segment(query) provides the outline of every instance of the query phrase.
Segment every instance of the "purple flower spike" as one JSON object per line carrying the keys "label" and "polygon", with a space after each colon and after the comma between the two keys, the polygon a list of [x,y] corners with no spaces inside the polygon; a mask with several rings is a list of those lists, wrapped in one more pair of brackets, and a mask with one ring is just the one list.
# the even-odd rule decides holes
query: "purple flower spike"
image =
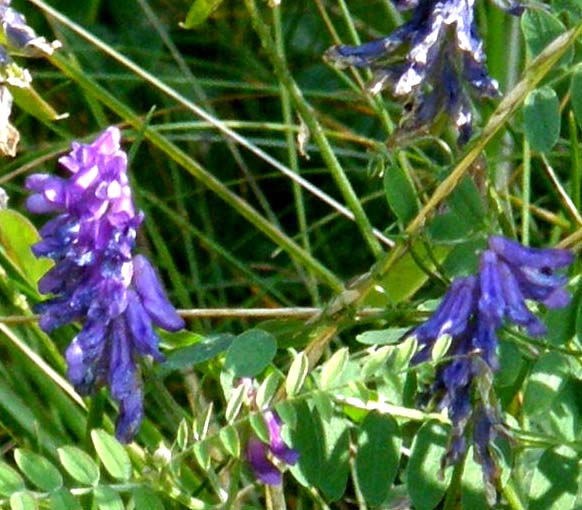
{"label": "purple flower spike", "polygon": [[256,477],[265,484],[272,485],[280,485],[282,482],[282,475],[280,471],[272,460],[273,457],[288,465],[294,465],[297,461],[299,457],[299,453],[286,445],[282,438],[281,433],[282,422],[276,412],[269,410],[264,410],[263,415],[269,434],[269,444],[263,443],[256,435],[251,435],[247,443],[246,452],[247,458]]}
{"label": "purple flower spike", "polygon": [[36,307],[41,314],[40,327],[47,331],[76,320],[85,321],[82,330],[74,339],[66,351],[69,378],[79,392],[86,396],[105,384],[109,387],[113,398],[119,402],[120,413],[116,426],[116,435],[121,441],[130,442],[139,429],[143,416],[143,398],[138,362],[139,356],[148,355],[159,361],[164,360],[158,349],[159,337],[153,328],[154,324],[169,331],[176,331],[184,327],[184,323],[168,300],[153,267],[142,255],[132,256],[138,229],[143,219],[143,214],[135,211],[127,177],[127,156],[120,146],[121,133],[116,127],[110,127],[91,144],[74,143],[72,151],[58,161],[72,174],[68,179],[39,174],[27,178],[26,187],[35,193],[28,198],[27,207],[33,213],[58,213],[57,217],[45,224],[41,231],[42,240],[31,248],[36,257],[49,257],[56,263],[39,282],[39,292],[55,296]]}
{"label": "purple flower spike", "polygon": [[[409,108],[401,126],[404,131],[414,132],[427,131],[443,114],[452,119],[459,133],[459,143],[466,143],[470,137],[472,130],[472,109],[469,92],[481,99],[495,97],[499,94],[497,82],[488,76],[482,42],[477,32],[474,11],[475,0],[392,0],[399,10],[414,9],[411,19],[386,37],[357,46],[334,46],[327,51],[324,58],[339,68],[353,66],[372,69],[374,77],[368,87],[371,93],[376,94],[387,88]],[[510,0],[506,13],[517,15],[523,13],[523,6],[518,2]]]}
{"label": "purple flower spike", "polygon": [[[432,349],[439,338],[447,333],[452,339],[447,355],[451,361],[444,361],[438,368],[431,393],[440,395],[439,408],[446,408],[453,427],[448,451],[443,460],[444,465],[457,463],[463,459],[468,446],[467,436],[468,424],[472,423],[475,457],[482,467],[487,496],[490,501],[495,501],[495,487],[499,473],[491,443],[496,435],[495,428],[501,421],[496,403],[485,389],[491,387],[491,374],[498,369],[497,350],[499,329],[507,322],[523,327],[532,337],[546,333],[546,327],[528,307],[526,300],[536,301],[550,308],[564,307],[570,301],[570,295],[564,287],[568,280],[566,275],[556,272],[573,263],[573,254],[567,250],[529,248],[503,237],[494,236],[489,239],[489,248],[481,254],[479,275],[455,279],[431,318],[408,334],[418,339],[418,350],[411,362],[417,363],[429,360]],[[480,402],[475,409],[472,402],[473,390],[477,387],[481,389]]]}

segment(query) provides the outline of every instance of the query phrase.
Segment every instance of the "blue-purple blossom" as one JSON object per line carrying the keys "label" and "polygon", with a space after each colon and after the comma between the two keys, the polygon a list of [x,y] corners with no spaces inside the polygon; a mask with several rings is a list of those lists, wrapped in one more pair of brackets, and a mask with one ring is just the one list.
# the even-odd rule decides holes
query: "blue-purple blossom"
{"label": "blue-purple blossom", "polygon": [[[450,361],[441,363],[431,392],[440,396],[440,407],[447,409],[452,425],[451,440],[444,464],[455,464],[463,458],[467,449],[467,429],[472,428],[475,457],[482,466],[486,491],[490,498],[495,494],[495,481],[499,475],[491,445],[501,421],[496,404],[490,390],[491,375],[498,369],[497,351],[498,343],[498,330],[505,325],[513,324],[524,328],[531,337],[546,334],[546,327],[528,306],[527,301],[534,301],[549,308],[558,308],[568,305],[571,296],[565,287],[568,280],[563,272],[573,261],[573,255],[569,250],[527,248],[519,243],[500,236],[491,236],[487,248],[481,255],[478,275],[456,278],[432,316],[409,334],[418,340],[418,350],[413,359],[414,363],[428,361],[436,341],[444,335],[450,335],[451,341],[447,356]],[[475,387],[479,390],[475,396]]]}
{"label": "blue-purple blossom", "polygon": [[280,485],[282,482],[282,473],[273,460],[276,459],[280,462],[289,465],[294,465],[297,461],[299,457],[299,453],[295,450],[289,447],[284,441],[281,435],[282,422],[277,413],[271,410],[266,410],[262,412],[269,434],[269,443],[265,443],[259,439],[256,435],[252,434],[247,442],[246,449],[246,457],[257,479],[268,485]]}
{"label": "blue-purple blossom", "polygon": [[131,441],[143,420],[143,398],[138,363],[139,356],[149,355],[158,360],[164,359],[157,348],[159,340],[154,325],[172,332],[184,328],[184,323],[168,300],[153,268],[145,257],[132,254],[138,229],[143,219],[143,213],[135,211],[127,176],[127,156],[120,146],[120,130],[111,126],[91,144],[73,143],[71,152],[58,160],[70,173],[68,179],[41,173],[32,175],[26,180],[26,187],[35,193],[27,199],[27,208],[34,213],[53,213],[58,215],[40,229],[42,239],[31,248],[36,257],[49,257],[56,263],[39,281],[40,293],[54,295],[38,306],[41,328],[48,332],[59,326],[78,320],[83,321],[83,328],[67,348],[68,377],[82,395],[92,394],[99,386],[108,385],[114,399],[119,402],[120,412],[116,427],[116,437],[125,442]]}
{"label": "blue-purple blossom", "polygon": [[[350,66],[372,69],[374,76],[368,88],[373,95],[388,88],[396,98],[404,104],[407,112],[401,124],[402,130],[414,133],[426,131],[444,115],[452,119],[459,133],[459,142],[464,143],[471,137],[473,112],[469,92],[480,99],[496,97],[499,93],[498,84],[489,75],[486,68],[486,58],[477,29],[474,12],[475,0],[393,0],[397,8],[404,10],[414,9],[410,20],[385,37],[356,46],[337,45],[331,48],[325,53],[325,59],[339,68]],[[507,12],[518,15],[523,11],[522,5],[514,0],[510,0]]]}

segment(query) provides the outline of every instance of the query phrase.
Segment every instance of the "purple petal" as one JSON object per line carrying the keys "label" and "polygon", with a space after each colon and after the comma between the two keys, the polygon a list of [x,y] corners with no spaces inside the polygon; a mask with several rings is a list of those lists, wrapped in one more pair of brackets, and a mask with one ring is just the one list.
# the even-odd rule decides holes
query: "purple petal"
{"label": "purple petal", "polygon": [[474,344],[475,348],[481,351],[481,357],[494,372],[499,368],[496,351],[498,343],[497,332],[498,325],[494,323],[487,317],[478,316],[477,333],[474,339]]}
{"label": "purple petal", "polygon": [[68,377],[78,391],[83,394],[89,394],[101,380],[103,375],[99,370],[100,362],[104,355],[106,341],[105,336],[107,332],[107,326],[101,322],[96,323],[87,323],[81,332],[76,336],[67,349],[65,356],[68,368]]}
{"label": "purple petal", "polygon": [[504,262],[499,262],[499,270],[501,277],[503,295],[506,305],[506,310],[507,318],[512,322],[527,328],[530,335],[535,336],[546,334],[546,328],[542,322],[529,310],[525,304],[524,297],[520,289],[518,282],[510,268]]}
{"label": "purple petal", "polygon": [[134,259],[134,278],[133,283],[145,309],[155,324],[164,329],[170,331],[177,331],[184,328],[185,325],[183,320],[177,313],[175,309],[169,301],[153,268],[147,259],[141,255],[137,255]]}
{"label": "purple petal", "polygon": [[469,277],[459,278],[455,279],[441,302],[429,320],[417,328],[412,333],[421,341],[424,339],[429,338],[433,340],[445,334],[449,334],[453,336],[460,335],[466,330],[468,321],[475,308],[475,293],[477,281],[473,275]]}
{"label": "purple petal", "polygon": [[288,447],[283,440],[281,434],[281,429],[282,423],[278,415],[274,412],[270,410],[266,410],[263,414],[269,432],[270,442],[269,446],[270,446],[271,453],[281,460],[290,465],[294,465],[297,461],[299,457],[299,453],[295,450]]}
{"label": "purple petal", "polygon": [[257,479],[268,485],[280,485],[282,482],[282,474],[272,462],[268,459],[267,455],[269,450],[267,445],[261,441],[258,437],[251,435],[247,442],[246,451],[246,457]]}
{"label": "purple petal", "polygon": [[127,328],[123,318],[119,318],[111,323],[111,337],[109,373],[109,384],[112,396],[118,400],[122,400],[126,398],[135,391],[135,382],[137,370],[135,361],[133,358],[131,350],[131,342],[128,336]]}
{"label": "purple petal", "polygon": [[143,355],[150,355],[158,361],[163,361],[164,358],[158,350],[158,345],[159,339],[152,326],[151,319],[144,309],[135,292],[130,290],[128,293],[128,305],[126,311],[126,316],[127,324],[131,333],[132,342],[137,351]]}
{"label": "purple petal", "polygon": [[546,297],[541,301],[546,307],[552,309],[561,308],[566,306],[570,303],[571,299],[571,294],[567,290],[560,288],[554,290]]}
{"label": "purple petal", "polygon": [[136,381],[135,390],[120,402],[120,413],[116,422],[116,428],[115,433],[116,437],[120,442],[125,443],[131,442],[138,431],[143,420],[144,413],[143,410],[143,397],[141,389]]}
{"label": "purple petal", "polygon": [[478,304],[480,313],[490,321],[495,327],[499,326],[504,313],[505,303],[502,290],[501,277],[499,273],[499,261],[494,252],[487,250],[481,255],[480,264],[480,295]]}
{"label": "purple petal", "polygon": [[574,259],[573,253],[569,250],[557,249],[539,249],[526,247],[515,241],[499,236],[491,236],[489,239],[489,248],[510,264],[520,267],[524,266],[535,269],[558,268],[565,267],[571,264]]}

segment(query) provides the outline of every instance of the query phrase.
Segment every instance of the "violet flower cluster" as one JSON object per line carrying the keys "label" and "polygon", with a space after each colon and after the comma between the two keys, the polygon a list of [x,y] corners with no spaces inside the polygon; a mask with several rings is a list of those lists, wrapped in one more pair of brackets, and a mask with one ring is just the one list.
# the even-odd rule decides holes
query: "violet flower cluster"
{"label": "violet flower cluster", "polygon": [[295,450],[289,447],[284,441],[281,434],[282,421],[276,412],[268,409],[262,412],[269,434],[269,443],[265,443],[254,434],[251,435],[247,442],[246,449],[246,457],[257,479],[268,485],[280,485],[282,482],[282,474],[273,461],[273,459],[288,465],[294,465],[297,461],[299,457],[299,453]]}
{"label": "violet flower cluster", "polygon": [[[371,69],[375,75],[368,87],[372,94],[376,94],[387,88],[405,104],[407,112],[401,126],[403,130],[413,132],[426,131],[445,115],[452,119],[459,133],[459,143],[465,143],[471,137],[473,112],[469,92],[481,99],[495,97],[499,94],[498,83],[488,75],[482,42],[477,31],[474,12],[475,0],[392,0],[400,11],[413,9],[412,18],[387,36],[358,46],[339,45],[328,49],[324,58],[338,68],[352,66]],[[524,11],[520,3],[510,0],[509,6],[505,10],[511,14],[518,15]]]}
{"label": "violet flower cluster", "polygon": [[154,269],[145,257],[132,254],[138,230],[144,215],[135,211],[127,176],[127,155],[120,147],[120,130],[111,126],[89,145],[74,143],[71,152],[58,160],[72,175],[67,179],[45,174],[30,175],[25,186],[35,193],[27,199],[27,207],[33,214],[56,213],[56,217],[44,225],[40,231],[42,238],[32,249],[36,257],[49,257],[56,263],[38,283],[41,294],[53,294],[52,298],[38,306],[41,328],[47,332],[72,321],[83,320],[83,328],[66,350],[68,377],[82,395],[92,394],[99,386],[108,385],[114,399],[119,402],[120,413],[116,425],[116,435],[121,441],[130,442],[143,420],[143,396],[138,364],[138,357],[148,355],[157,360],[164,359],[158,350],[159,337],[154,330],[154,325],[169,331],[182,330],[184,323],[168,300]]}
{"label": "violet flower cluster", "polygon": [[[565,288],[568,277],[560,272],[573,262],[573,255],[569,250],[529,248],[503,237],[495,236],[489,238],[487,250],[482,253],[478,275],[456,278],[433,315],[409,334],[418,340],[418,351],[413,359],[415,363],[429,360],[436,341],[446,335],[452,339],[447,355],[453,360],[438,369],[432,392],[441,396],[440,406],[447,409],[453,427],[449,449],[444,464],[454,464],[462,459],[467,449],[467,432],[471,429],[476,460],[482,465],[487,494],[494,497],[498,474],[491,444],[500,423],[500,417],[491,393],[491,374],[498,369],[497,353],[498,331],[505,323],[523,327],[531,337],[546,334],[546,327],[527,305],[527,301],[537,302],[548,308],[561,308],[569,303],[570,295]],[[474,387],[479,391],[473,396]]]}

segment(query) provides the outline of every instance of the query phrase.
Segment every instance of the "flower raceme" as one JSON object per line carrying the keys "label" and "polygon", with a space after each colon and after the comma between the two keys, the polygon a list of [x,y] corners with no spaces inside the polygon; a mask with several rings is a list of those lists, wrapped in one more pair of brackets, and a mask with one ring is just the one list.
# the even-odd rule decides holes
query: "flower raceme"
{"label": "flower raceme", "polygon": [[[491,98],[499,95],[498,84],[488,74],[485,63],[486,59],[482,42],[478,34],[474,14],[475,0],[393,0],[397,8],[404,10],[414,9],[410,20],[385,37],[357,46],[338,45],[329,49],[324,56],[325,60],[339,68],[350,66],[372,69],[374,76],[368,87],[371,93],[376,94],[387,88],[407,106],[408,112],[402,123],[403,130],[413,132],[426,131],[444,114],[452,119],[459,133],[459,143],[465,143],[471,137],[473,116],[469,91],[479,98]],[[511,0],[506,11],[519,16],[523,10],[521,4]]]}
{"label": "flower raceme", "polygon": [[[527,305],[527,301],[536,302],[550,308],[564,307],[569,303],[570,295],[565,288],[567,276],[559,272],[573,263],[573,255],[569,250],[529,248],[502,236],[491,236],[488,241],[488,249],[481,254],[478,274],[456,279],[431,317],[409,334],[418,341],[418,350],[413,359],[416,363],[429,360],[435,343],[446,334],[452,339],[447,354],[451,361],[442,364],[437,372],[432,391],[441,397],[439,405],[447,410],[453,426],[450,445],[444,463],[453,464],[462,459],[467,449],[466,432],[468,424],[472,424],[475,455],[483,469],[484,481],[491,501],[495,496],[495,484],[498,474],[490,444],[496,436],[496,429],[500,422],[499,414],[491,394],[491,374],[498,369],[497,350],[498,341],[497,332],[505,323],[523,327],[531,337],[546,334],[546,327]],[[476,386],[478,395],[472,396]]]}
{"label": "flower raceme", "polygon": [[116,425],[116,435],[121,441],[130,442],[143,420],[143,396],[138,364],[138,357],[148,355],[159,361],[163,358],[158,349],[159,338],[154,330],[154,325],[169,331],[183,329],[184,323],[168,300],[153,267],[145,257],[132,254],[138,229],[143,219],[143,213],[135,211],[127,176],[127,156],[120,146],[120,130],[111,126],[91,144],[73,143],[71,152],[58,160],[72,175],[67,179],[45,174],[30,175],[25,186],[34,193],[27,199],[27,208],[35,214],[56,213],[56,217],[45,224],[40,231],[42,239],[31,248],[36,256],[50,258],[56,263],[38,283],[41,294],[53,294],[52,298],[38,305],[41,328],[48,332],[71,321],[82,320],[83,326],[66,351],[69,378],[81,394],[88,395],[104,384],[109,386],[113,398],[119,402],[120,412]]}

